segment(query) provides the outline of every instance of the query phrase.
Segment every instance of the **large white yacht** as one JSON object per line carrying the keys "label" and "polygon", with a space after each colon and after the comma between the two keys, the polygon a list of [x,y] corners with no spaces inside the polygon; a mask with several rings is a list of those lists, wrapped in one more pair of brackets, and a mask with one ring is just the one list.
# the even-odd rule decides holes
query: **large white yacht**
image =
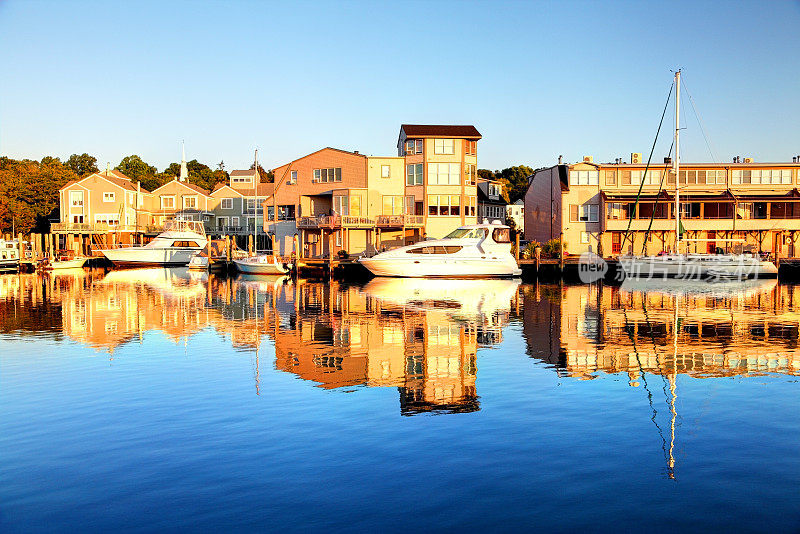
{"label": "large white yacht", "polygon": [[190,262],[191,258],[206,246],[207,239],[202,222],[186,220],[172,220],[166,222],[164,231],[149,243],[143,246],[131,246],[99,250],[100,252],[116,266],[185,266]]}
{"label": "large white yacht", "polygon": [[521,270],[511,252],[511,229],[495,220],[492,224],[486,221],[482,224],[470,225],[459,227],[442,239],[425,241],[384,252],[372,257],[357,260],[376,276],[407,277],[479,278],[488,277],[513,277],[521,275]]}

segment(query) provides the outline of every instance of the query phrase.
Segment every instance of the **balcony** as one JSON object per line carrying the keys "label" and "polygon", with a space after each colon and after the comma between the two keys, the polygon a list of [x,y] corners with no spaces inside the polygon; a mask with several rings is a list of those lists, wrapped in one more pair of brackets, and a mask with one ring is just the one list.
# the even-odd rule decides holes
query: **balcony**
{"label": "balcony", "polygon": [[63,223],[52,223],[50,229],[52,233],[61,234],[103,233],[118,232],[129,232],[144,231],[145,226],[139,226],[138,228],[134,225],[117,225],[105,223],[74,223],[67,222]]}
{"label": "balcony", "polygon": [[376,226],[383,228],[419,227],[422,227],[424,223],[424,217],[420,215],[381,215],[377,217]]}
{"label": "balcony", "polygon": [[300,217],[297,221],[298,228],[311,229],[327,229],[350,228],[371,228],[375,227],[375,221],[369,217],[330,215],[321,215],[314,217]]}

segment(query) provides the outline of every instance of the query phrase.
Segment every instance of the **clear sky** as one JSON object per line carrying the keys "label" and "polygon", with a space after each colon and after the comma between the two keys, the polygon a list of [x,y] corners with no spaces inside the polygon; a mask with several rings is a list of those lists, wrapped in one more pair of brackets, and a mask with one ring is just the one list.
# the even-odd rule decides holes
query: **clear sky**
{"label": "clear sky", "polygon": [[[262,164],[268,169],[327,145],[374,155],[394,155],[400,123],[474,124],[480,131],[479,167],[495,169],[517,164],[552,165],[562,153],[568,162],[592,154],[598,162],[649,150],[672,78],[672,70],[680,67],[718,161],[729,161],[733,155],[752,156],[758,161],[788,161],[800,152],[800,1],[721,2],[448,2],[444,1],[358,2],[109,2],[0,0],[0,154],[16,158],[91,153],[101,167],[134,153],[160,169],[180,158],[180,141],[185,139],[187,157],[212,165],[224,159],[227,169],[247,167],[257,146]],[[712,159],[686,97],[682,160],[708,162]],[[672,118],[670,122],[655,156],[662,159],[668,149]]]}

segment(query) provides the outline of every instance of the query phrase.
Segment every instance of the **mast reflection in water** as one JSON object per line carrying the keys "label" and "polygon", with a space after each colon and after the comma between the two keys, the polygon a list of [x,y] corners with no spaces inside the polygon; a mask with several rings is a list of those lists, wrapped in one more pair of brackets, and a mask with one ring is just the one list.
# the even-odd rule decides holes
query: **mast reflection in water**
{"label": "mast reflection in water", "polygon": [[[266,523],[279,530],[302,530],[306,523],[350,530],[369,530],[388,521],[404,531],[424,523],[428,529],[487,528],[597,529],[597,517],[620,524],[637,511],[642,529],[659,529],[683,516],[683,527],[792,530],[800,519],[793,492],[800,477],[797,377],[800,372],[800,288],[770,280],[734,284],[661,284],[657,287],[523,284],[513,280],[406,280],[377,278],[365,284],[295,280],[285,277],[216,277],[177,268],[0,276],[0,334],[4,417],[0,422],[0,444],[8,467],[0,482],[6,525],[60,526],[80,530],[88,524],[107,530],[133,517],[132,529],[148,530],[150,513],[165,519],[154,528],[252,528]],[[408,514],[405,505],[424,492],[429,502]],[[136,514],[122,495],[135,495],[142,508]],[[624,506],[610,506],[607,494],[617,495]],[[165,502],[181,502],[180,510],[166,508]],[[62,482],[54,487],[44,481],[54,476]],[[242,501],[267,504],[242,508]]]}

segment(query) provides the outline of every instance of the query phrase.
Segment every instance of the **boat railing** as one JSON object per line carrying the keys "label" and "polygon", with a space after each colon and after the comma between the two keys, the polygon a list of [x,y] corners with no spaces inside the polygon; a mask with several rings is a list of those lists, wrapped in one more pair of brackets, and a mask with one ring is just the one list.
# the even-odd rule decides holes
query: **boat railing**
{"label": "boat railing", "polygon": [[193,232],[205,236],[206,234],[205,227],[201,221],[182,219],[172,219],[165,221],[163,230],[163,232]]}

